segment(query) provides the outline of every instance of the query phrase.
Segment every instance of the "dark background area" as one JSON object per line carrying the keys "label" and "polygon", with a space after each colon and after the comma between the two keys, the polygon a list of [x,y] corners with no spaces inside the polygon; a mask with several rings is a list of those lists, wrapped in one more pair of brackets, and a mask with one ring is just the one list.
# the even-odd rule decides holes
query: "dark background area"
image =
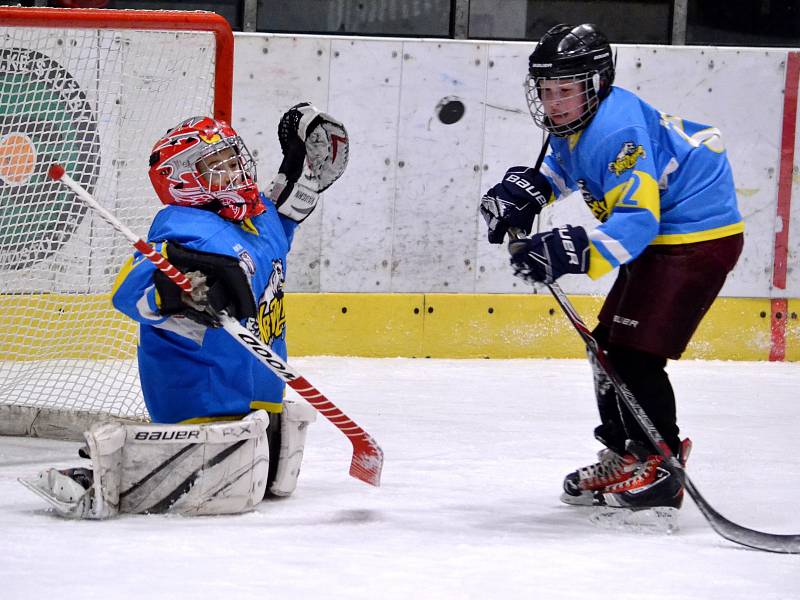
{"label": "dark background area", "polygon": [[[800,0],[415,0],[219,0],[215,2],[131,0],[30,0],[26,2],[0,1],[0,5],[44,6],[74,8],[201,10],[213,11],[225,17],[236,31],[507,40],[536,40],[552,25],[562,22],[573,23],[594,22],[616,43],[634,43],[789,47],[800,45]],[[673,39],[679,31],[680,39]]]}

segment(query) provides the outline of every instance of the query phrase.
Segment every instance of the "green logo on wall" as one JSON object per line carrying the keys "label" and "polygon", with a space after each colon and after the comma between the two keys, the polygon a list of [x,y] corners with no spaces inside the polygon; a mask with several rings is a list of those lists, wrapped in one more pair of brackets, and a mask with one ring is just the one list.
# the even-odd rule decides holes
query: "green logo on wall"
{"label": "green logo on wall", "polygon": [[57,62],[37,51],[19,48],[0,49],[0,270],[21,270],[45,259],[58,250],[71,236],[82,220],[87,208],[62,184],[47,177],[47,169],[54,162],[60,163],[73,178],[92,193],[100,171],[100,146],[95,113],[75,78]]}

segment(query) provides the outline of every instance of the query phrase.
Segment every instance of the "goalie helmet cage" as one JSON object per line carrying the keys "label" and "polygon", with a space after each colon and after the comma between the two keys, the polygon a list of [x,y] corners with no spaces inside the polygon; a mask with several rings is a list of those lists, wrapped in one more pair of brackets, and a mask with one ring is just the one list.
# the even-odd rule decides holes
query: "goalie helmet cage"
{"label": "goalie helmet cage", "polygon": [[0,434],[80,439],[91,422],[110,417],[141,421],[149,418],[142,399],[136,362],[137,325],[112,308],[110,297],[116,275],[131,253],[129,242],[61,185],[46,176],[49,165],[58,162],[102,204],[139,232],[144,233],[160,206],[147,176],[150,146],[170,127],[189,116],[209,114],[230,121],[233,71],[233,34],[226,20],[215,13],[198,12],[0,7],[0,288]]}

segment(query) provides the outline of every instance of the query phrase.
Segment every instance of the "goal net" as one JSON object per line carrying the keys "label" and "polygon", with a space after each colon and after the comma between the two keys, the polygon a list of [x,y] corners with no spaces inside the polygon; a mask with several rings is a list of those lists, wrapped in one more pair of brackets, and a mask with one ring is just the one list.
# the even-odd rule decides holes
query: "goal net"
{"label": "goal net", "polygon": [[56,162],[131,229],[143,236],[160,205],[146,176],[151,145],[169,128],[188,116],[210,114],[230,121],[233,53],[233,37],[226,20],[212,13],[197,12],[0,8],[0,288],[0,434],[77,438],[91,422],[107,416],[146,421],[136,363],[137,326],[110,306],[110,295],[117,272],[132,251],[129,242],[93,213],[65,187],[47,177],[47,167]]}

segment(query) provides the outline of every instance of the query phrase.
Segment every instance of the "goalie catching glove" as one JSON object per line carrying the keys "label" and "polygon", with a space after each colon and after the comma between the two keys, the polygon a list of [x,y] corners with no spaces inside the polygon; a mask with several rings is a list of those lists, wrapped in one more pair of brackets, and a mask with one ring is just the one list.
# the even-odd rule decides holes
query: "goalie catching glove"
{"label": "goalie catching glove", "polygon": [[529,283],[553,283],[564,274],[578,274],[587,272],[589,263],[589,240],[584,228],[567,225],[548,232],[535,235],[528,239],[511,240],[508,245],[511,265],[514,269],[514,275]]}
{"label": "goalie catching glove", "polygon": [[279,213],[297,222],[305,220],[316,207],[320,194],[334,183],[344,173],[349,155],[349,141],[347,133],[342,123],[319,111],[311,103],[304,102],[291,107],[281,118],[278,129],[278,135],[283,155],[278,174],[270,185],[268,195],[276,205]]}
{"label": "goalie catching glove", "polygon": [[518,166],[509,169],[501,182],[492,187],[481,199],[480,211],[488,226],[488,242],[495,244],[502,243],[508,230],[518,230],[528,235],[531,231],[534,218],[549,202],[552,195],[552,190],[546,178],[541,174],[528,167]]}
{"label": "goalie catching glove", "polygon": [[255,317],[257,310],[247,277],[240,265],[238,259],[230,256],[205,252],[189,249],[175,242],[167,242],[165,246],[166,256],[171,263],[185,274],[192,286],[191,294],[185,292],[160,271],[156,270],[154,274],[155,287],[159,297],[158,303],[161,315],[181,315],[208,327],[220,327],[220,322],[217,315],[224,311],[238,320]]}

